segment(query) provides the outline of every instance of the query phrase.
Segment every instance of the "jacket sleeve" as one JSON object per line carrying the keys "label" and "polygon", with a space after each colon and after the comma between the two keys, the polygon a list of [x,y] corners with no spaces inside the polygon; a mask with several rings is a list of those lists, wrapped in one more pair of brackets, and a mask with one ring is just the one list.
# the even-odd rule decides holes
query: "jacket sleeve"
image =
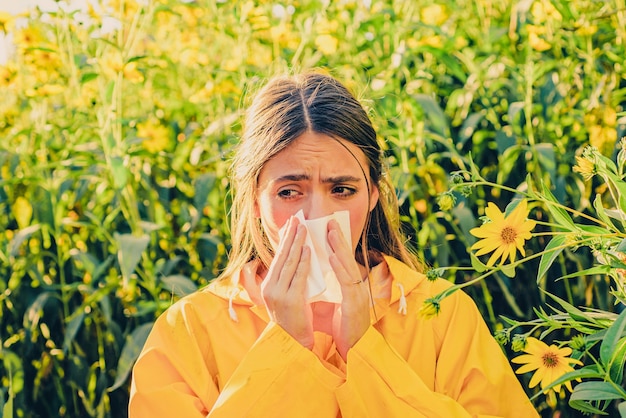
{"label": "jacket sleeve", "polygon": [[[186,418],[221,417],[315,416],[336,417],[339,411],[333,390],[343,381],[342,377],[329,371],[314,353],[302,346],[280,327],[270,322],[250,349],[246,351],[233,373],[221,388],[215,360],[212,355],[211,341],[207,334],[205,319],[189,304],[182,304],[171,309],[158,319],[133,369],[129,410],[129,418],[151,418],[181,416]],[[229,344],[228,340],[220,339],[219,344]]]}
{"label": "jacket sleeve", "polygon": [[[520,417],[531,418],[539,416],[518,381],[500,347],[492,336],[474,304],[468,296],[460,291],[442,301],[442,310],[434,325],[441,339],[437,342],[439,351],[435,372],[435,390],[429,388],[409,364],[373,326],[366,333],[348,353],[346,382],[337,389],[337,397],[343,417],[368,417],[391,416],[430,417]],[[425,343],[416,340],[414,344]]]}

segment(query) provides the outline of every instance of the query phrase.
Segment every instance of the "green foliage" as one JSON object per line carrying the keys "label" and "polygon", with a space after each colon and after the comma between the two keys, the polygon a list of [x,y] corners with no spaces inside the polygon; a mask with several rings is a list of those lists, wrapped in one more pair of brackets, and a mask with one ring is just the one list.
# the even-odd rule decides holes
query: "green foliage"
{"label": "green foliage", "polygon": [[[502,207],[533,184],[553,203],[534,210],[540,220],[593,234],[583,215],[595,209],[606,228],[622,230],[624,221],[593,199],[597,194],[622,193],[621,186],[610,190],[571,171],[574,158],[589,143],[610,161],[624,129],[625,68],[626,20],[624,0],[595,1],[537,0],[301,1],[292,5],[264,2],[99,0],[87,11],[60,0],[56,11],[35,10],[15,21],[0,12],[0,30],[11,34],[16,44],[15,56],[0,67],[0,307],[0,403],[6,416],[125,416],[130,368],[154,319],[176,299],[210,282],[224,265],[228,245],[228,156],[241,130],[240,121],[248,97],[271,73],[321,67],[340,77],[366,104],[384,144],[410,244],[433,267],[457,267],[448,278],[457,283],[475,283],[476,270],[485,274],[484,265],[466,249],[476,240],[468,231],[476,225],[488,200]],[[611,273],[595,266],[594,254],[539,235],[525,249],[532,256],[551,246],[550,256],[492,272],[493,280],[466,287],[495,331],[508,323],[500,315],[527,322],[545,301],[542,289],[560,296],[572,306],[585,305],[608,311],[614,310]],[[454,187],[456,171],[504,187]],[[443,192],[452,193],[456,206],[442,211],[436,203]],[[549,405],[537,398],[537,409],[571,411],[564,401]],[[601,363],[620,366],[619,359],[605,356]],[[613,171],[619,181],[624,172]]]}

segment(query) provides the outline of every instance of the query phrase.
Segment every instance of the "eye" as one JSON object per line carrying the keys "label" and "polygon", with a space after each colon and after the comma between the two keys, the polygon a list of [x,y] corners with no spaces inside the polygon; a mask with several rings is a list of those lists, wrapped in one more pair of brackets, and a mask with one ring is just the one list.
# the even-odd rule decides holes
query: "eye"
{"label": "eye", "polygon": [[344,197],[352,196],[352,195],[356,194],[357,190],[355,188],[341,185],[333,187],[332,192],[337,195]]}
{"label": "eye", "polygon": [[281,198],[285,199],[289,199],[297,197],[300,193],[296,190],[292,189],[283,189],[278,191],[278,196]]}

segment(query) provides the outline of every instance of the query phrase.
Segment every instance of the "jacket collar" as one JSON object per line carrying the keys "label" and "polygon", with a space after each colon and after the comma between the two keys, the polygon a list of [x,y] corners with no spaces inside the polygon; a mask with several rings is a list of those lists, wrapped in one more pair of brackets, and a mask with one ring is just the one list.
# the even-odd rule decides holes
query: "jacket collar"
{"label": "jacket collar", "polygon": [[[375,304],[376,320],[378,320],[388,312],[391,305],[398,303],[421,283],[426,279],[424,274],[416,271],[404,263],[391,256],[384,255],[383,258],[388,268],[391,279],[391,292],[389,301],[385,302],[379,299],[375,299]],[[203,291],[208,291],[228,301],[232,304],[250,306],[252,311],[258,316],[266,321],[270,320],[264,306],[257,306],[251,299],[247,291],[242,284],[241,275],[256,275],[257,263],[253,261],[244,266],[240,272],[229,278],[227,277],[218,280],[214,280],[205,287]]]}

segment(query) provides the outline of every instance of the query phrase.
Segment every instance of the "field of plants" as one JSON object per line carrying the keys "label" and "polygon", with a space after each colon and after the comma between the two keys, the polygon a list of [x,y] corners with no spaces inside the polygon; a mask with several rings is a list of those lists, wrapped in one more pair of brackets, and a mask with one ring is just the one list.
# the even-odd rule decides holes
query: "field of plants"
{"label": "field of plants", "polygon": [[[241,131],[242,114],[251,96],[271,74],[316,68],[333,74],[348,85],[367,107],[384,147],[410,245],[428,265],[428,275],[453,282],[474,298],[542,417],[578,417],[584,414],[626,417],[626,392],[623,373],[626,351],[626,142],[622,141],[626,128],[626,0],[301,0],[296,2],[195,0],[97,0],[85,7],[63,0],[52,10],[33,9],[18,16],[0,11],[0,30],[15,44],[15,52],[0,68],[0,408],[4,417],[126,417],[131,367],[156,317],[175,300],[209,283],[225,264],[229,246],[229,155]],[[437,314],[442,294],[420,308],[424,318]]]}

